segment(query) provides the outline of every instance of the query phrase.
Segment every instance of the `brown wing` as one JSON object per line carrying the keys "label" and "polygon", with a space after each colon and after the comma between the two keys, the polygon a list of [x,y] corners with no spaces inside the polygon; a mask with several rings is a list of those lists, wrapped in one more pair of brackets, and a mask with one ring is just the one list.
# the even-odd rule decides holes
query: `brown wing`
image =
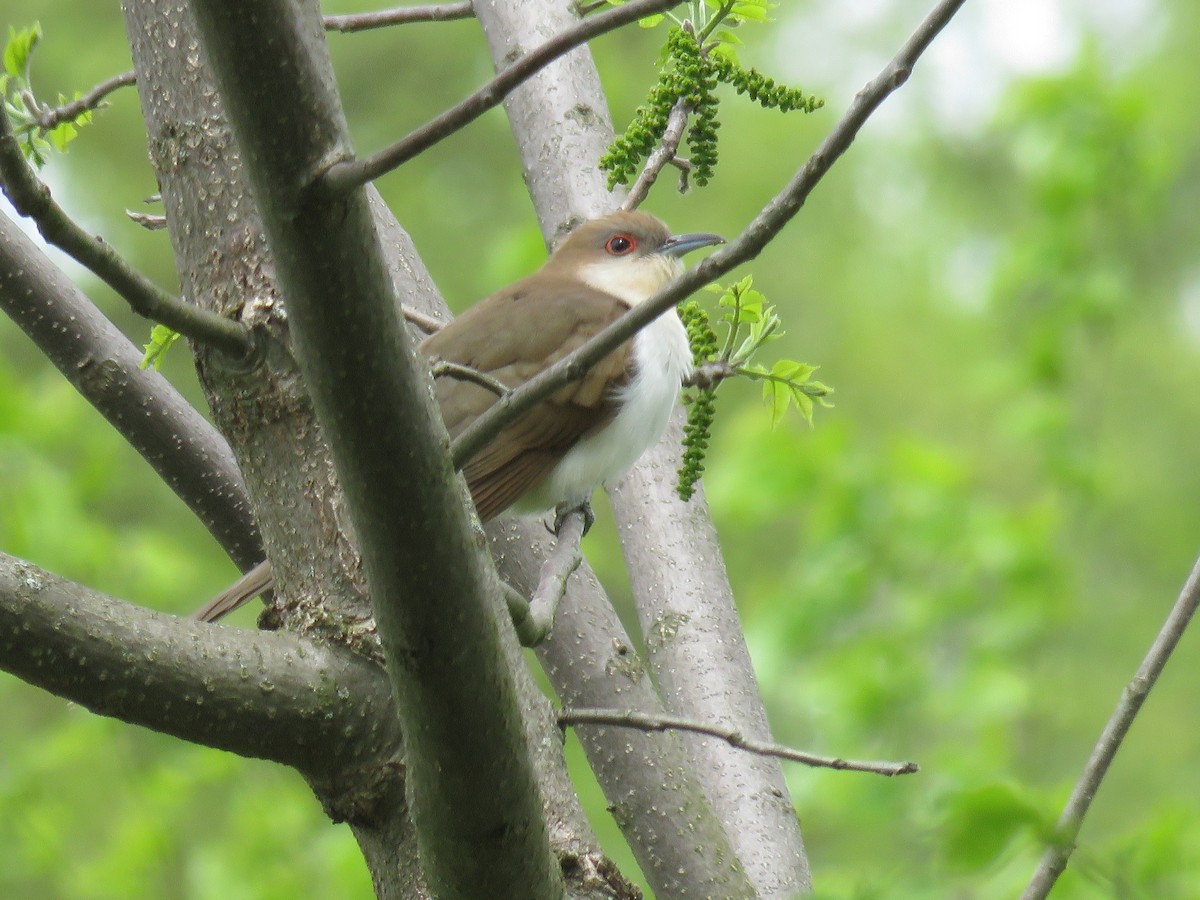
{"label": "brown wing", "polygon": [[[619,299],[572,281],[542,277],[533,281],[528,279],[484,300],[422,343],[422,350],[432,358],[455,362],[487,374],[511,388],[517,387],[574,350],[628,309]],[[479,515],[485,521],[504,511],[547,476],[558,460],[579,439],[610,422],[616,413],[615,390],[628,379],[630,343],[626,343],[603,359],[579,380],[560,390],[511,425],[467,463],[463,470]],[[437,395],[447,429],[454,438],[497,400],[496,395],[487,389],[447,374],[437,379]]]}

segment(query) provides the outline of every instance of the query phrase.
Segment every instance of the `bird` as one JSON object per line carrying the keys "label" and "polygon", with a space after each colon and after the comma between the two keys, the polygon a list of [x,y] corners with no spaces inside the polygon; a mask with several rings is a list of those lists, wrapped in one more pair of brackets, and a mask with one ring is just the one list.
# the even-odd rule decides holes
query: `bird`
{"label": "bird", "polygon": [[[683,271],[682,257],[690,251],[725,242],[715,233],[672,234],[665,224],[647,212],[620,211],[583,223],[566,237],[539,270],[486,297],[422,341],[418,347],[434,368],[436,397],[447,431],[453,440],[497,401],[496,386],[514,390],[575,350],[632,307],[651,298]],[[485,523],[511,508],[524,512],[585,507],[596,486],[620,475],[661,438],[684,379],[692,370],[692,355],[685,329],[675,310],[668,310],[574,381],[522,415],[465,463],[462,469],[479,519]],[[202,621],[214,621],[271,588],[274,578],[266,561],[192,615]],[[477,379],[464,377],[464,367],[483,376]]]}

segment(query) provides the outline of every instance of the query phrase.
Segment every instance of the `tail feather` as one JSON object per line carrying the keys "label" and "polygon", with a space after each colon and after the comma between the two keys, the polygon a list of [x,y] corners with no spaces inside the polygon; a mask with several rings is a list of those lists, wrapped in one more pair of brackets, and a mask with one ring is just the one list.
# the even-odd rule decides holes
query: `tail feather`
{"label": "tail feather", "polygon": [[273,586],[273,574],[269,561],[263,561],[247,572],[234,584],[208,602],[205,606],[193,613],[192,618],[199,621],[208,622],[216,621],[258,596],[271,590]]}

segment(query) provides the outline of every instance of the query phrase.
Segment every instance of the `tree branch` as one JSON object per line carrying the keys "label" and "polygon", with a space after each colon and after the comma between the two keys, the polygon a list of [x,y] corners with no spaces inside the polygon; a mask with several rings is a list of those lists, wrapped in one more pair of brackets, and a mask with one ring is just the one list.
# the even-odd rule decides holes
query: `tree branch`
{"label": "tree branch", "polygon": [[0,306],[74,386],[141,455],[206,526],[208,530],[239,566],[250,566],[263,557],[263,547],[242,477],[224,438],[158,372],[140,369],[141,352],[90,302],[9,217],[0,215]]}
{"label": "tree branch", "polygon": [[[586,729],[578,734],[597,780],[601,784],[616,819],[658,897],[743,897],[755,895],[720,821],[703,792],[700,774],[692,768],[679,734]],[[555,628],[534,650],[563,705],[577,708],[621,705],[650,714],[666,714],[647,668],[593,572],[584,562],[568,586],[569,597],[558,612]],[[556,552],[542,523],[534,520],[505,518],[488,524],[493,553],[506,581],[524,596],[531,596],[539,587],[543,562]]]}
{"label": "tree branch", "polygon": [[137,313],[168,326],[190,338],[210,345],[236,358],[246,358],[254,349],[254,340],[248,328],[238,323],[184,302],[156,286],[121,257],[111,246],[80,228],[52,198],[48,189],[36,176],[21,152],[6,111],[0,105],[0,184],[17,212],[35,221],[42,236],[98,276],[130,304]]}
{"label": "tree branch", "polygon": [[436,360],[431,367],[431,376],[435,379],[439,377],[446,376],[473,383],[498,396],[503,396],[508,390],[507,386],[493,377],[474,368],[445,360]]}
{"label": "tree branch", "polygon": [[327,168],[316,181],[319,189],[331,195],[341,194],[386,174],[465,126],[503,101],[506,96],[554,60],[593,38],[641,18],[677,6],[683,0],[632,0],[622,6],[583,20],[513,62],[474,94],[392,145],[363,160],[337,162]]}
{"label": "tree branch", "polygon": [[1136,673],[1125,688],[1113,713],[1102,732],[1059,819],[1052,837],[1029,884],[1022,895],[1022,900],[1044,900],[1064,870],[1073,851],[1084,819],[1113,760],[1150,691],[1154,686],[1200,604],[1200,560],[1197,560],[1177,600]]}
{"label": "tree branch", "polygon": [[293,766],[311,776],[334,777],[348,769],[397,759],[402,742],[383,669],[348,651],[282,633],[255,632],[198,624],[128,604],[62,579],[15,557],[0,553],[0,667],[26,681],[96,712],[212,747]]}
{"label": "tree branch", "polygon": [[136,81],[136,71],[130,70],[113,76],[98,84],[78,99],[58,107],[40,106],[33,112],[38,128],[44,131],[51,130],[64,121],[73,121],[85,112],[99,107],[107,96],[122,87],[133,85]]}
{"label": "tree branch", "polygon": [[350,190],[331,200],[297,189],[296,173],[316,171],[324,161],[344,156],[350,144],[316,4],[291,0],[192,0],[199,30],[257,198],[279,279],[286,295],[295,355],[334,460],[371,588],[371,600],[406,739],[406,765],[424,872],[434,896],[551,898],[562,895],[562,873],[550,850],[548,829],[518,706],[515,679],[504,655],[496,575],[473,531],[461,483],[446,460],[444,427],[438,422],[424,361],[419,360],[400,315],[365,189]]}
{"label": "tree branch", "polygon": [[506,585],[507,601],[511,617],[523,645],[529,647],[537,646],[552,632],[556,613],[566,593],[570,576],[578,570],[583,561],[581,542],[585,529],[585,516],[581,509],[573,509],[563,518],[557,531],[555,545],[542,564],[537,583],[531,598],[527,601],[521,593]]}
{"label": "tree branch", "polygon": [[389,26],[423,22],[436,22],[454,20],[473,17],[474,13],[471,0],[461,0],[457,2],[410,7],[403,7],[357,14],[331,15],[323,17],[323,25],[326,30],[347,33]]}
{"label": "tree branch", "polygon": [[634,710],[563,708],[557,718],[561,726],[601,725],[649,731],[684,731],[719,738],[734,747],[756,754],[796,762],[813,767],[821,767],[839,770],[867,772],[891,777],[915,773],[920,770],[915,762],[866,761],[816,755],[772,742],[761,741],[745,737],[737,729],[722,727],[673,715],[653,715]]}
{"label": "tree branch", "polygon": [[674,162],[692,107],[681,97],[673,107],[669,115],[667,125],[659,145],[650,155],[641,173],[621,205],[624,210],[636,209],[647,198],[649,191],[665,166]]}

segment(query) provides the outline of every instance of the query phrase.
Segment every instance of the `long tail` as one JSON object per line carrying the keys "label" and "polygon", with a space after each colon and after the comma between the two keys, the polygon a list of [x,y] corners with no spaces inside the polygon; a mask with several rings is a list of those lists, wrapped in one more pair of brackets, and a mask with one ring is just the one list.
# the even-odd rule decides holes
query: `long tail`
{"label": "long tail", "polygon": [[200,621],[209,622],[216,621],[256,597],[272,589],[273,585],[273,574],[269,561],[263,561],[246,573],[234,584],[208,602],[205,606],[193,613],[192,618]]}

